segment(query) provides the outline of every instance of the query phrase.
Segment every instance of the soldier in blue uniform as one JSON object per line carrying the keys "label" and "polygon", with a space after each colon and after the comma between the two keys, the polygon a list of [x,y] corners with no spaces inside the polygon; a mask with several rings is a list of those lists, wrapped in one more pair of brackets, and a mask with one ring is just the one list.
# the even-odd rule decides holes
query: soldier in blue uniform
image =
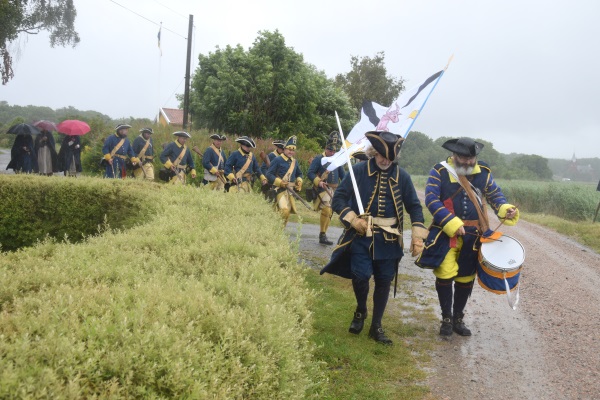
{"label": "soldier in blue uniform", "polygon": [[253,176],[259,176],[262,185],[266,184],[267,179],[260,171],[258,162],[252,151],[256,146],[255,142],[250,138],[246,136],[241,136],[235,140],[240,144],[240,148],[236,151],[231,153],[225,164],[225,175],[231,183],[229,191],[235,193],[239,192],[250,193],[252,189]]}
{"label": "soldier in blue uniform", "polygon": [[226,159],[227,159],[225,152],[221,149],[223,141],[227,140],[226,136],[215,133],[210,136],[212,143],[206,150],[203,155],[202,162],[204,169],[204,174],[203,185],[209,185],[210,190],[224,191],[226,180],[224,171]]}
{"label": "soldier in blue uniform", "polygon": [[140,135],[134,139],[132,146],[134,152],[140,161],[136,168],[133,171],[134,177],[138,179],[145,179],[150,181],[154,181],[154,170],[153,166],[154,152],[153,142],[151,136],[154,131],[150,128],[144,128],[140,130]]}
{"label": "soldier in blue uniform", "polygon": [[370,276],[374,276],[375,285],[373,295],[373,314],[368,337],[380,343],[389,345],[393,342],[386,336],[382,326],[382,318],[388,301],[391,283],[397,271],[398,264],[403,255],[403,230],[404,210],[408,212],[412,225],[412,237],[410,249],[414,257],[423,249],[423,239],[427,236],[421,205],[409,174],[398,166],[395,160],[403,141],[401,137],[388,132],[370,131],[365,134],[372,145],[365,150],[371,159],[352,166],[365,215],[360,215],[357,199],[350,174],[347,174],[336,191],[332,203],[332,208],[338,214],[345,229],[333,252],[329,263],[321,270],[321,274],[327,272],[351,279],[357,305],[349,330],[352,334],[358,334],[362,331],[367,313],[367,302]]}
{"label": "soldier in blue uniform", "polygon": [[166,145],[160,155],[160,161],[164,164],[164,168],[170,171],[173,176],[171,177],[169,182],[172,184],[186,184],[186,172],[190,172],[192,179],[196,178],[195,164],[189,148],[186,145],[187,140],[192,137],[190,134],[184,131],[177,131],[172,134],[177,138],[173,141]]}
{"label": "soldier in blue uniform", "polygon": [[[263,161],[261,165],[261,172],[265,177],[268,169],[272,161],[277,157],[282,154],[285,146],[285,140],[281,140],[277,139],[272,141],[272,143],[275,147],[273,151],[266,155],[261,150],[260,157]],[[261,186],[261,191],[267,200],[273,200],[268,197],[270,186],[268,182],[266,184]]]}
{"label": "soldier in blue uniform", "polygon": [[126,178],[127,174],[126,169],[126,162],[129,157],[132,164],[136,164],[140,162],[136,156],[127,137],[128,131],[131,126],[126,124],[118,124],[115,129],[115,134],[105,139],[102,151],[105,162],[105,178]]}
{"label": "soldier in blue uniform", "polygon": [[321,210],[320,221],[320,225],[319,244],[332,245],[333,243],[327,238],[326,233],[330,223],[333,213],[331,206],[331,201],[334,193],[340,182],[344,177],[345,171],[343,165],[331,171],[326,170],[330,163],[322,165],[321,161],[323,157],[330,157],[340,150],[340,139],[338,131],[332,131],[327,142],[323,153],[316,156],[310,164],[307,174],[309,180],[313,182],[313,187],[316,189],[317,195],[313,203],[315,212]]}
{"label": "soldier in blue uniform", "polygon": [[[463,336],[470,336],[471,332],[464,323],[464,309],[472,290],[476,272],[480,242],[479,235],[486,236],[490,233],[485,206],[485,200],[489,203],[499,218],[503,219],[506,225],[515,225],[518,220],[519,212],[516,207],[508,203],[499,186],[495,183],[488,165],[476,159],[484,145],[469,138],[464,137],[447,141],[441,146],[453,153],[445,162],[436,164],[430,172],[425,192],[425,202],[434,219],[424,249],[415,263],[421,267],[433,269],[436,280],[435,284],[442,313],[441,336],[450,337],[453,331]],[[469,196],[477,196],[483,204],[481,208],[472,202]]]}
{"label": "soldier in blue uniform", "polygon": [[296,213],[296,206],[294,197],[289,191],[294,190],[299,193],[302,187],[302,173],[297,160],[293,157],[295,153],[297,141],[296,136],[292,136],[286,141],[283,153],[272,161],[267,173],[267,178],[270,184],[275,187],[276,195],[274,207],[279,210],[284,220],[284,227],[287,223],[291,213]]}

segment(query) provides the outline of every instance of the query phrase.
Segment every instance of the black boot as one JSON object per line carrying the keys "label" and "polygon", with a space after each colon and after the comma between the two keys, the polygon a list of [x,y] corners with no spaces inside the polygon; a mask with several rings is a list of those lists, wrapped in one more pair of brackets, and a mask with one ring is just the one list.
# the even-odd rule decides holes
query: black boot
{"label": "black boot", "polygon": [[331,245],[334,243],[328,239],[325,232],[324,234],[323,232],[319,234],[319,243],[322,244],[327,245]]}
{"label": "black boot", "polygon": [[442,323],[440,329],[440,336],[446,337],[450,337],[451,336],[453,331],[453,327],[452,316],[450,315],[442,315]]}
{"label": "black boot", "polygon": [[463,321],[464,316],[465,315],[461,313],[454,316],[453,321],[453,331],[462,336],[471,336],[471,332],[466,326]]}
{"label": "black boot", "polygon": [[358,334],[362,331],[364,326],[364,322],[367,316],[367,311],[363,312],[355,311],[353,319],[349,328],[349,332],[354,334]]}
{"label": "black boot", "polygon": [[390,339],[386,336],[382,327],[380,324],[372,324],[369,331],[369,337],[379,343],[386,345],[392,345],[393,343],[391,339]]}

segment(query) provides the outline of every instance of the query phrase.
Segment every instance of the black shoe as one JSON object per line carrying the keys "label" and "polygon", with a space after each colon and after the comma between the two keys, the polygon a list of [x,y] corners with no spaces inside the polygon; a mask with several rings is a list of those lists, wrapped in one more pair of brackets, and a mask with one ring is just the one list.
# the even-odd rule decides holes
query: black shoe
{"label": "black shoe", "polygon": [[379,343],[386,345],[391,345],[393,344],[392,340],[387,337],[384,332],[383,328],[379,325],[371,325],[369,332],[369,337]]}
{"label": "black shoe", "polygon": [[453,329],[452,317],[450,316],[443,316],[442,323],[440,329],[440,336],[446,337],[450,337],[452,335]]}
{"label": "black shoe", "polygon": [[471,332],[466,326],[463,321],[464,314],[459,314],[454,317],[453,322],[453,331],[462,336],[471,336]]}
{"label": "black shoe", "polygon": [[364,321],[367,317],[367,313],[365,312],[362,313],[358,311],[354,313],[354,317],[349,328],[349,332],[355,334],[359,334],[363,329],[364,325]]}
{"label": "black shoe", "polygon": [[327,245],[331,245],[334,243],[328,239],[325,233],[320,233],[319,236],[319,243],[322,244]]}

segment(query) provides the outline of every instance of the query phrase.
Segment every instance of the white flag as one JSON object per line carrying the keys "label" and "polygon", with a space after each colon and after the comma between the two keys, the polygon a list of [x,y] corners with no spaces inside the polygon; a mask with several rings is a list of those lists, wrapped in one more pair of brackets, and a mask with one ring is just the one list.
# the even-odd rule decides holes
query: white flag
{"label": "white flag", "polygon": [[[406,138],[414,122],[420,113],[430,95],[442,76],[445,70],[441,70],[430,76],[419,85],[408,90],[401,94],[388,108],[371,101],[364,101],[361,111],[361,119],[352,129],[345,140],[350,155],[365,148],[368,141],[364,134],[369,131],[387,131]],[[343,148],[331,157],[322,157],[322,166],[329,162],[328,170],[333,170],[346,162],[345,150]]]}

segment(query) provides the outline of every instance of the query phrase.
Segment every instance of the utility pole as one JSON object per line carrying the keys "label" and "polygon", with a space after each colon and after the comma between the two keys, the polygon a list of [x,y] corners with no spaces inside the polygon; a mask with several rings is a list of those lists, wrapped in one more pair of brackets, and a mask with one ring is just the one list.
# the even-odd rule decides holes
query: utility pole
{"label": "utility pole", "polygon": [[185,83],[184,98],[183,121],[183,129],[186,130],[187,129],[189,109],[189,101],[190,79],[191,59],[192,39],[193,19],[193,15],[189,14],[189,22],[187,42],[187,51],[186,68]]}

